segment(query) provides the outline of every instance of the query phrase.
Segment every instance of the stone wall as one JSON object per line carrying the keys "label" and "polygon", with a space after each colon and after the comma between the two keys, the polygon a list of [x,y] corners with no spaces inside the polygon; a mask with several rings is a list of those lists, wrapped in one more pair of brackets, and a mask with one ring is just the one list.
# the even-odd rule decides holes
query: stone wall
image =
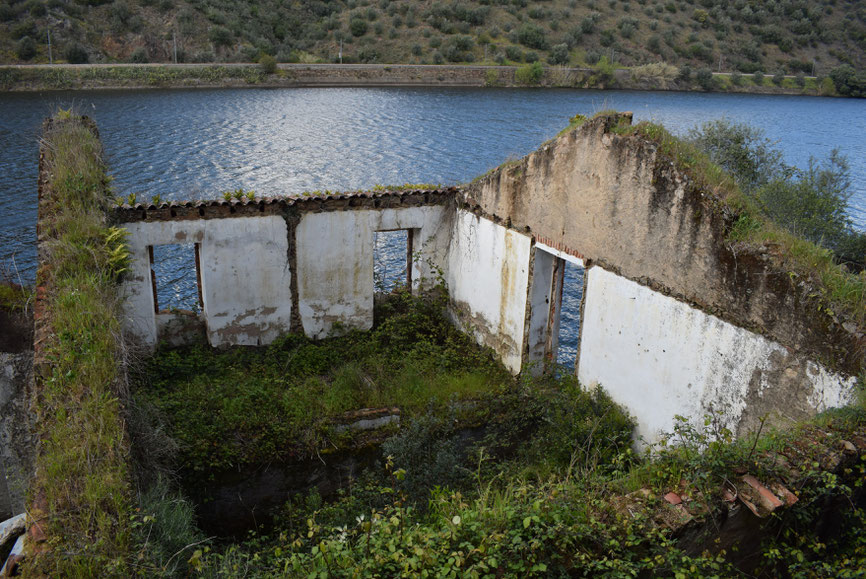
{"label": "stone wall", "polygon": [[25,497],[29,480],[33,473],[35,453],[35,442],[32,432],[32,422],[33,418],[31,408],[33,351],[14,353],[0,352],[0,521],[23,512],[25,508]]}

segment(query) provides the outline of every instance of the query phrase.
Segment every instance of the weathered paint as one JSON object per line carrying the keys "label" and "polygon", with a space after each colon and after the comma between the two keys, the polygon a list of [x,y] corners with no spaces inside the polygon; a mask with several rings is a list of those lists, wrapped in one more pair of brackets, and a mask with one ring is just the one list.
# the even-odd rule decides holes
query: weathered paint
{"label": "weathered paint", "polygon": [[202,317],[206,321],[208,341],[213,345],[254,345],[267,343],[289,330],[291,317],[290,271],[288,265],[288,242],[286,221],[278,215],[210,220],[194,220],[126,223],[132,263],[123,286],[124,297],[125,328],[145,345],[153,347],[159,339],[158,327],[167,323],[166,314],[155,314],[147,246],[183,243],[200,243],[201,280],[203,301]]}
{"label": "weathered paint", "polygon": [[[813,362],[801,360],[779,344],[599,267],[592,267],[588,271],[578,375],[583,384],[599,384],[638,420],[637,434],[649,442],[657,441],[661,432],[672,432],[677,414],[699,423],[708,413],[719,424],[740,435],[755,428],[763,411],[770,412],[773,421],[797,420],[830,407],[842,406],[851,399],[855,380],[829,371]],[[796,388],[805,383],[807,392],[797,392]]]}
{"label": "weathered paint", "polygon": [[441,206],[421,206],[400,209],[362,210],[303,214],[296,231],[299,307],[304,332],[310,337],[321,338],[334,334],[337,327],[342,331],[353,329],[367,330],[373,325],[374,269],[374,232],[407,228],[412,236],[412,245],[417,257],[413,263],[412,277],[414,289],[434,283],[435,269],[441,268],[448,237],[447,214]]}
{"label": "weathered paint", "polygon": [[447,261],[446,277],[456,317],[479,342],[494,349],[508,369],[515,373],[521,370],[531,241],[528,237],[464,210],[457,210]]}

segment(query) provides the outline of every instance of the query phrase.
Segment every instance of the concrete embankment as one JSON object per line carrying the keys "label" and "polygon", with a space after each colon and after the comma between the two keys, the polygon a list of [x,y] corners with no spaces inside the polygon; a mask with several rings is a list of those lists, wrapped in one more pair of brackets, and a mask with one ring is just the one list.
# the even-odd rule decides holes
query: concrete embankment
{"label": "concrete embankment", "polygon": [[[214,63],[210,64],[100,64],[78,65],[14,65],[0,66],[0,91],[82,90],[97,89],[274,87],[279,88],[308,87],[521,87],[700,91],[705,90],[689,81],[638,77],[629,69],[619,69],[606,74],[591,68],[545,67],[540,75],[518,74],[520,66],[457,65],[357,64],[280,64],[274,73],[267,73],[259,64]],[[803,88],[768,84],[760,87],[747,83],[737,86],[731,84],[729,75],[721,74],[715,77],[715,91],[767,94],[820,94],[810,84]]]}

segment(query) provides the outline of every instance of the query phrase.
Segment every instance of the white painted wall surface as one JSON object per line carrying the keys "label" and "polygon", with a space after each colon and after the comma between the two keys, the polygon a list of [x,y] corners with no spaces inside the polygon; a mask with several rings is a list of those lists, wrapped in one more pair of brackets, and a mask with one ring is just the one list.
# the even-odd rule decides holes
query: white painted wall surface
{"label": "white painted wall surface", "polygon": [[[638,421],[637,434],[649,442],[657,441],[661,432],[673,432],[675,414],[687,417],[700,426],[705,415],[713,410],[724,426],[735,432],[745,409],[751,381],[759,369],[762,376],[758,395],[784,397],[764,378],[771,365],[771,356],[778,358],[788,353],[782,346],[754,333],[732,325],[681,302],[596,266],[589,269],[578,373],[579,380],[586,385],[599,384]],[[811,383],[807,401],[815,411],[845,405],[851,399],[855,378],[846,379],[809,361],[807,368]],[[785,413],[786,401],[780,398],[774,405],[780,413]]]}
{"label": "white painted wall surface", "polygon": [[305,334],[314,338],[323,338],[333,334],[334,323],[339,323],[343,329],[370,329],[373,323],[374,267],[374,232],[401,229],[414,229],[413,250],[420,255],[413,265],[413,286],[416,290],[422,282],[431,283],[435,275],[427,259],[441,269],[448,244],[448,214],[443,206],[424,206],[394,209],[369,210],[365,209],[303,214],[297,228],[297,254],[299,310]]}
{"label": "white painted wall surface", "polygon": [[452,302],[461,311],[461,318],[471,325],[467,330],[480,343],[496,350],[506,367],[516,374],[521,370],[524,329],[528,284],[528,269],[531,245],[531,238],[461,209],[457,211],[448,256],[446,279]]}
{"label": "white painted wall surface", "polygon": [[154,245],[199,243],[204,316],[207,321],[208,340],[213,345],[248,345],[265,344],[289,330],[292,304],[290,287],[291,275],[288,265],[288,240],[285,220],[278,216],[264,216],[220,219],[130,223],[125,225],[130,234],[128,240],[132,259],[130,270],[123,285],[125,327],[145,345],[154,346],[158,340],[147,246]]}

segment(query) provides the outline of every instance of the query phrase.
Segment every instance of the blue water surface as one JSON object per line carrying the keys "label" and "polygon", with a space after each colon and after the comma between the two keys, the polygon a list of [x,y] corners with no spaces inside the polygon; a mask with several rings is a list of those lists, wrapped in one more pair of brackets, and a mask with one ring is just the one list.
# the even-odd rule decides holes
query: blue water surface
{"label": "blue water surface", "polygon": [[701,122],[722,117],[758,126],[780,145],[788,162],[804,167],[810,156],[824,158],[836,147],[850,159],[853,181],[851,215],[860,228],[866,227],[866,100],[802,97],[659,92],[514,89],[335,88],[331,89],[269,89],[90,91],[0,94],[0,274],[31,284],[35,277],[35,236],[38,141],[42,120],[58,106],[73,106],[96,119],[100,130],[117,193],[147,200],[158,194],[164,199],[216,198],[224,191],[241,187],[267,196],[321,189],[348,190],[368,188],[376,184],[423,183],[453,184],[467,181],[508,159],[523,156],[557,133],[575,113],[588,114],[607,108],[634,111],[636,120],[657,120],[679,135]]}

